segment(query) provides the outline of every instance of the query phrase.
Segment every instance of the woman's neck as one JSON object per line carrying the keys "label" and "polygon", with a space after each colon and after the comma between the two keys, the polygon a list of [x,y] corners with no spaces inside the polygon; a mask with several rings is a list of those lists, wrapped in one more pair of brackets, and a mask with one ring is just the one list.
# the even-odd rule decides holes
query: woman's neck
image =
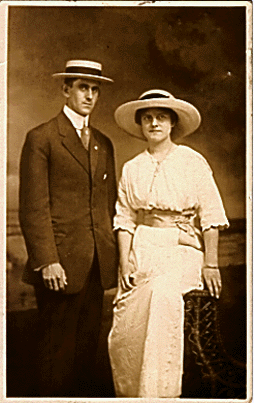
{"label": "woman's neck", "polygon": [[171,151],[177,147],[178,146],[169,139],[167,141],[159,143],[149,143],[149,145],[148,150],[153,157],[158,161],[161,162]]}

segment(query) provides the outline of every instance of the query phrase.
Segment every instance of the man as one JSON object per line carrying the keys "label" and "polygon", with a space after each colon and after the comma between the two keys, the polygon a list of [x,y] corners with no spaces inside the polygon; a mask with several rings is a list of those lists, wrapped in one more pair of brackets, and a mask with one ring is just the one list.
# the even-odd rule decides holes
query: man
{"label": "man", "polygon": [[64,78],[63,93],[67,103],[59,115],[30,131],[27,135],[21,156],[20,177],[20,221],[26,244],[28,255],[28,261],[24,272],[23,281],[34,285],[40,317],[38,362],[39,372],[38,376],[40,396],[58,397],[71,396],[94,396],[94,365],[99,332],[103,298],[103,289],[108,289],[116,286],[118,257],[116,240],[112,230],[112,222],[116,197],[116,187],[113,148],[110,140],[95,128],[89,126],[90,116],[99,98],[101,84],[114,81],[102,75],[102,67],[100,63],[81,60],[67,61],[65,72],[52,75]]}

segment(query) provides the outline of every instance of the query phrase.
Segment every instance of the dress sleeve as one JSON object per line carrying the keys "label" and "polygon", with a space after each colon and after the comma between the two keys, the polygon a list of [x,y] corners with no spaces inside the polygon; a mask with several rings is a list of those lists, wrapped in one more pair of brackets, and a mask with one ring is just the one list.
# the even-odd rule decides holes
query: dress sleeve
{"label": "dress sleeve", "polygon": [[137,216],[137,212],[131,207],[130,202],[128,195],[129,194],[128,189],[127,167],[124,165],[121,178],[119,182],[118,191],[118,198],[116,204],[116,214],[114,218],[114,230],[123,229],[121,230],[126,230],[132,234],[135,232]]}
{"label": "dress sleeve", "polygon": [[214,179],[212,170],[206,160],[202,160],[199,169],[199,173],[197,183],[198,200],[199,204],[198,212],[200,220],[200,224],[203,231],[208,229],[212,227],[222,229],[229,227],[229,223],[227,218],[225,212],[223,204],[218,188]]}

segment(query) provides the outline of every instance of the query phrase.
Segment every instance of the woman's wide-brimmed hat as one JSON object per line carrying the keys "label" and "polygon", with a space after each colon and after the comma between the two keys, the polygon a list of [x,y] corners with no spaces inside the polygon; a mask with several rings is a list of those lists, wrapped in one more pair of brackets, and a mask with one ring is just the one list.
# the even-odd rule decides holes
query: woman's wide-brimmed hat
{"label": "woman's wide-brimmed hat", "polygon": [[70,60],[66,62],[65,72],[59,73],[55,73],[51,76],[56,77],[68,78],[66,77],[75,78],[84,78],[98,81],[107,83],[111,83],[114,81],[110,78],[102,76],[102,64],[97,62],[85,60]]}
{"label": "woman's wide-brimmed hat", "polygon": [[136,113],[140,110],[150,108],[165,108],[173,110],[177,115],[178,119],[173,129],[172,134],[174,139],[186,136],[194,132],[199,126],[201,122],[201,117],[199,111],[191,104],[185,101],[176,98],[168,92],[163,90],[154,89],[144,92],[137,100],[128,102],[121,105],[117,108],[114,115],[117,125],[131,135],[140,139],[146,140],[142,132],[141,125],[136,122]]}

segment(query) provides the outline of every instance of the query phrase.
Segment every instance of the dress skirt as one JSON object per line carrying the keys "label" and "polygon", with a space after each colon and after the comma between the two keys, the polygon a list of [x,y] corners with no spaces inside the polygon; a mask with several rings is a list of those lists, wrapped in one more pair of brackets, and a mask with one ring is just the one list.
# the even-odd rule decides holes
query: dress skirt
{"label": "dress skirt", "polygon": [[202,289],[201,269],[203,264],[203,252],[192,247],[179,244],[180,229],[176,227],[164,228],[155,228],[139,224],[134,235],[129,260],[135,271],[135,287],[131,290],[126,292],[121,289],[120,282],[114,304],[113,324],[109,336],[109,353],[113,376],[116,397],[180,397],[181,391],[183,368],[184,322],[184,308],[183,295],[193,289]]}

